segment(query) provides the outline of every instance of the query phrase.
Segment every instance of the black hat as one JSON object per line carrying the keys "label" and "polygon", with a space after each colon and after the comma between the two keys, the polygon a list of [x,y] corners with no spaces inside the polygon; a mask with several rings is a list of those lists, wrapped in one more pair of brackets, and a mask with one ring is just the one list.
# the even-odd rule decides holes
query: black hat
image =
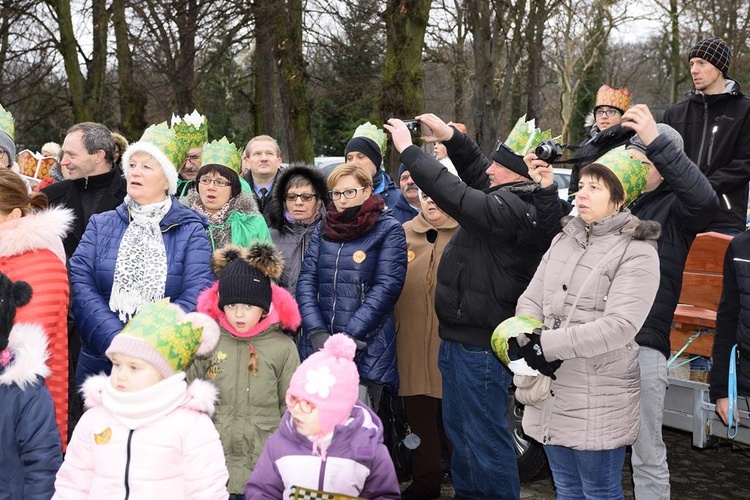
{"label": "black hat", "polygon": [[32,289],[28,283],[21,281],[13,282],[4,274],[0,272],[0,351],[6,349],[11,330],[14,324],[16,309],[25,305],[30,301],[32,294]]}
{"label": "black hat", "polygon": [[354,151],[362,153],[368,157],[375,165],[376,169],[380,169],[382,162],[382,154],[379,146],[371,139],[362,136],[358,136],[351,139],[347,144],[345,150],[345,157],[350,152]]}
{"label": "black hat", "polygon": [[717,37],[703,40],[694,45],[691,49],[688,56],[688,60],[697,57],[702,59],[710,63],[722,72],[726,78],[732,57],[731,51],[724,40]]}
{"label": "black hat", "polygon": [[229,304],[244,304],[258,306],[268,313],[272,300],[271,279],[278,280],[283,270],[283,257],[279,252],[275,251],[273,246],[267,243],[258,243],[247,249],[233,245],[229,245],[215,252],[212,259],[212,266],[218,278],[219,304],[220,309]]}
{"label": "black hat", "polygon": [[498,141],[495,146],[491,155],[491,159],[504,167],[526,178],[530,179],[528,168],[524,161],[522,156],[515,152],[501,141]]}

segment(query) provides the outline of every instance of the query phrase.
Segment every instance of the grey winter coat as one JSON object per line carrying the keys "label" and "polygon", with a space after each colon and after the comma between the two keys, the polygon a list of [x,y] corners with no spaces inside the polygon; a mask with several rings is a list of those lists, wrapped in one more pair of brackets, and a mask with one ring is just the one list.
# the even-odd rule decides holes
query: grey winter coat
{"label": "grey winter coat", "polygon": [[[634,339],[645,320],[652,305],[659,283],[659,263],[656,246],[660,225],[651,221],[642,222],[626,210],[589,226],[578,217],[570,219],[550,247],[526,290],[519,299],[516,314],[540,318],[547,329],[541,333],[542,350],[547,360],[564,360],[551,385],[550,395],[539,406],[526,406],[522,424],[526,434],[543,444],[563,446],[578,450],[601,450],[614,449],[635,442],[639,427],[640,374],[638,362],[638,347]],[[580,297],[567,328],[562,328],[578,293]],[[585,284],[591,270],[598,264],[591,277]],[[622,241],[612,253],[607,252]]]}

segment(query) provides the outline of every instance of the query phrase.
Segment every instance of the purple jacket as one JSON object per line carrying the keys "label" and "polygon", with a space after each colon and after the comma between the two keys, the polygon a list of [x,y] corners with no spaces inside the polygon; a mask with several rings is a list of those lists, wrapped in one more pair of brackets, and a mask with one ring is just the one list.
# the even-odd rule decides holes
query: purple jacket
{"label": "purple jacket", "polygon": [[357,403],[351,413],[352,421],[347,425],[336,425],[325,461],[312,453],[312,442],[296,430],[291,416],[287,410],[283,416],[278,431],[269,438],[261,456],[245,488],[246,499],[271,499],[288,498],[292,485],[300,487],[371,499],[401,499],[399,485],[393,464],[383,441],[382,424],[378,417],[369,409]]}

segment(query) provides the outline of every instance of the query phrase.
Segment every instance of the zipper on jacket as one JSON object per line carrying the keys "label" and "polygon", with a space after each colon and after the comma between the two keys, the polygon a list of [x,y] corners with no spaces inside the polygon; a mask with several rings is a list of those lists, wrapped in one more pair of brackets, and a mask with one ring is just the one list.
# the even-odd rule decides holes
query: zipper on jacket
{"label": "zipper on jacket", "polygon": [[334,322],[336,314],[337,290],[337,279],[339,264],[340,255],[344,245],[343,241],[337,251],[334,270],[333,283],[333,293],[332,314],[330,324],[330,333],[333,334],[334,332]]}
{"label": "zipper on jacket", "polygon": [[715,136],[718,130],[718,125],[715,125],[712,129],[710,138],[709,143],[708,154],[706,160],[706,172],[710,168]]}
{"label": "zipper on jacket", "polygon": [[365,299],[366,288],[366,284],[364,282],[362,283],[361,284],[361,304],[363,304]]}
{"label": "zipper on jacket", "polygon": [[456,317],[457,321],[461,320],[462,313],[463,295],[462,283],[463,271],[463,265],[459,265],[457,281],[456,288],[457,286],[458,300],[457,309],[456,313]]}
{"label": "zipper on jacket", "polygon": [[128,500],[130,491],[129,488],[129,469],[131,457],[131,446],[132,436],[135,430],[130,429],[127,441],[126,454],[125,479],[124,477],[125,496],[125,500]]}
{"label": "zipper on jacket", "polygon": [[703,128],[701,137],[701,141],[697,163],[700,170],[704,172],[704,168],[702,168],[701,162],[703,159],[703,152],[705,144],[706,137],[708,125],[708,103],[706,99],[705,95],[703,95],[704,106],[703,121]]}
{"label": "zipper on jacket", "polygon": [[319,476],[319,481],[318,490],[320,491],[324,491],[324,481],[325,477],[326,461],[321,459],[321,462]]}

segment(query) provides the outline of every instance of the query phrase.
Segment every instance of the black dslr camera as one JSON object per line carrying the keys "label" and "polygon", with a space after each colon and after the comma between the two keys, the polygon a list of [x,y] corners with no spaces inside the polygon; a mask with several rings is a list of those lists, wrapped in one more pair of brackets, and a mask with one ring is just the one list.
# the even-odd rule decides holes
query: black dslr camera
{"label": "black dslr camera", "polygon": [[558,143],[552,139],[547,139],[540,143],[535,149],[535,153],[538,158],[548,163],[552,163],[563,155],[562,147],[566,147]]}

